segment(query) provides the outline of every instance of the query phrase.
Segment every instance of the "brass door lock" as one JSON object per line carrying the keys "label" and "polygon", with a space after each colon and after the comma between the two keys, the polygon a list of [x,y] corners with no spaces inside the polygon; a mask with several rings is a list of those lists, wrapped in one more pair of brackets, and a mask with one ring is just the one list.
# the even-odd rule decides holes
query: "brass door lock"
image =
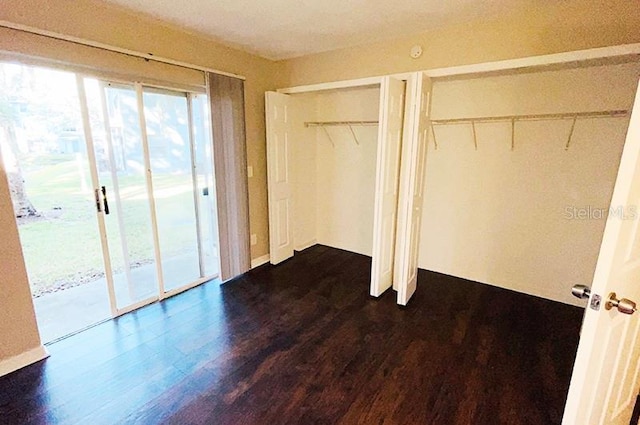
{"label": "brass door lock", "polygon": [[605,309],[610,310],[615,307],[620,313],[632,315],[636,310],[637,312],[636,303],[626,298],[618,299],[617,298],[616,292],[610,293],[607,301],[605,304]]}

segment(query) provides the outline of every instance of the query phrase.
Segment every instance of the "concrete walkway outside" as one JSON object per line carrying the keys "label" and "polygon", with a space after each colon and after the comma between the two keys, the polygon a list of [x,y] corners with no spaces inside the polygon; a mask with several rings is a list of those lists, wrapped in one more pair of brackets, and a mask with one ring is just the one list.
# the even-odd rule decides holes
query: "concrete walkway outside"
{"label": "concrete walkway outside", "polygon": [[[106,277],[91,282],[52,293],[33,299],[42,342],[46,343],[76,332],[111,317]],[[155,296],[158,292],[155,264],[148,264],[132,269],[132,279],[134,283],[136,292],[134,300],[130,299],[124,272],[114,276],[114,285],[119,309],[131,303]],[[163,264],[165,291],[189,284],[198,279],[196,274],[197,264],[189,264],[195,261],[193,255],[186,254],[181,256],[168,259]],[[217,273],[217,259],[210,263],[216,264],[213,274]]]}

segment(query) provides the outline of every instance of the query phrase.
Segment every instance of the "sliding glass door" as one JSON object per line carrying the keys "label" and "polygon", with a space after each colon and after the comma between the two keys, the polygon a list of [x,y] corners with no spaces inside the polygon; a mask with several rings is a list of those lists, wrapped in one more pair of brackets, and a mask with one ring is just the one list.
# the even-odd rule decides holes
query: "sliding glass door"
{"label": "sliding glass door", "polygon": [[16,64],[0,63],[0,160],[7,176],[42,339],[47,343],[99,322],[217,277],[219,266],[211,133],[207,98],[204,94],[153,88],[133,83],[104,81],[69,72]]}
{"label": "sliding glass door", "polygon": [[[216,225],[213,219],[215,205],[213,193],[209,194],[213,177],[210,156],[199,152],[211,152],[203,146],[212,144],[205,124],[194,126],[194,96],[188,93],[133,85],[116,84],[86,78],[84,82],[96,160],[101,207],[104,218],[108,248],[105,253],[105,262],[110,262],[112,273],[108,283],[112,286],[117,312],[126,311],[173,294],[215,277],[217,270]],[[198,119],[207,119],[201,112]],[[196,137],[201,145],[196,147]]]}

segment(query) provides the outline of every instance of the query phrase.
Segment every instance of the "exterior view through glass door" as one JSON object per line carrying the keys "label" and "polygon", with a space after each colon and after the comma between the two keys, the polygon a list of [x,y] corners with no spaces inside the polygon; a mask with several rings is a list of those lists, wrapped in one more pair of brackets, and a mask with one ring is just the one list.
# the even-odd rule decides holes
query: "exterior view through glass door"
{"label": "exterior view through glass door", "polygon": [[219,267],[210,123],[207,98],[204,94],[158,89],[131,83],[111,83],[67,72],[23,65],[0,63],[0,150],[4,169],[7,174],[42,339],[49,342],[99,322],[217,277]]}

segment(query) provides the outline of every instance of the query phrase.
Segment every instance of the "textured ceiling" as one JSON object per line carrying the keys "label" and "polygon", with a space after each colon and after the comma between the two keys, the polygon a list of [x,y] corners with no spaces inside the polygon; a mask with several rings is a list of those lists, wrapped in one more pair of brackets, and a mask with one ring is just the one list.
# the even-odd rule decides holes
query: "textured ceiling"
{"label": "textured ceiling", "polygon": [[539,4],[548,0],[309,0],[103,0],[137,12],[143,13],[186,29],[207,34],[222,43],[274,60],[285,59],[423,32],[435,27],[458,23],[482,17],[507,13],[525,5]]}

